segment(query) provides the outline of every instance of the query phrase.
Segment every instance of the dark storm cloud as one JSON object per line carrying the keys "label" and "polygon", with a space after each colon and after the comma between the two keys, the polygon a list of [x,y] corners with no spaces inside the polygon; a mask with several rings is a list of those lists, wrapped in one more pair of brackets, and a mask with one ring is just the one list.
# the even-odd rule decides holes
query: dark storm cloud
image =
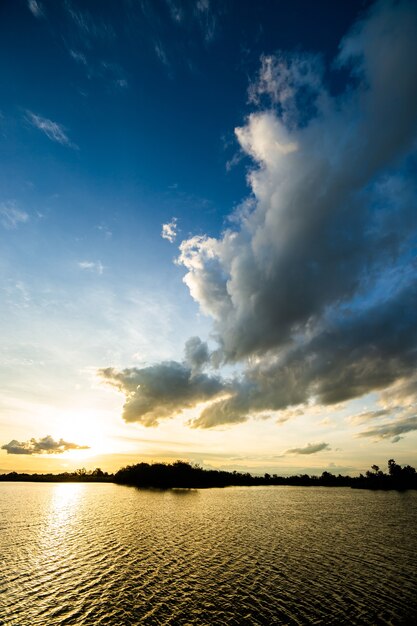
{"label": "dark storm cloud", "polygon": [[123,409],[123,418],[128,422],[139,422],[146,426],[154,426],[158,424],[159,419],[169,417],[191,407],[225,393],[229,386],[218,377],[199,373],[193,374],[192,369],[185,364],[171,361],[144,368],[130,368],[119,371],[112,368],[99,369],[99,374],[103,380],[125,394],[126,400]]}
{"label": "dark storm cloud", "polygon": [[4,450],[9,454],[23,455],[42,454],[60,454],[69,450],[78,450],[89,449],[89,446],[84,446],[69,442],[67,442],[62,439],[56,441],[50,436],[46,436],[46,437],[38,439],[33,438],[25,442],[20,442],[14,439],[0,448]]}
{"label": "dark storm cloud", "polygon": [[286,454],[304,455],[308,455],[317,453],[324,450],[329,450],[331,449],[328,443],[322,443],[312,444],[310,443],[303,447],[290,449],[286,451]]}

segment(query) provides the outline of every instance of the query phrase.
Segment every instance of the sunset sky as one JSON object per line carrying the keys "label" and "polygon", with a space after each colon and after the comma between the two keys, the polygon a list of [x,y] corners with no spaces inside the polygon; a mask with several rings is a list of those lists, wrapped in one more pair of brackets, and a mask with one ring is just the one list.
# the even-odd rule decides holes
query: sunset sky
{"label": "sunset sky", "polygon": [[0,381],[0,471],[60,472],[81,467],[111,470],[139,461],[184,459],[211,467],[283,474],[328,471],[354,474],[394,457],[398,463],[417,465],[417,192],[417,6],[416,1],[252,0],[5,0],[0,3]]}

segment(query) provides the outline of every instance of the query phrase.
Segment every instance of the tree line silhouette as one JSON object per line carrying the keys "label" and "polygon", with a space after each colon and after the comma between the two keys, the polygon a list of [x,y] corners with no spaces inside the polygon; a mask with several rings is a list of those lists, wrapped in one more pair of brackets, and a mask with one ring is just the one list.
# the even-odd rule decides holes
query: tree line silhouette
{"label": "tree line silhouette", "polygon": [[114,482],[114,475],[97,468],[93,470],[87,470],[84,468],[75,470],[74,472],[65,472],[57,474],[48,473],[44,474],[40,474],[18,473],[14,471],[7,474],[0,474],[0,481],[38,482]]}
{"label": "tree line silhouette", "polygon": [[75,471],[56,474],[33,474],[12,472],[7,474],[0,474],[0,481],[49,482],[108,482],[145,488],[169,489],[174,488],[201,488],[235,486],[286,485],[301,486],[317,486],[336,487],[345,486],[362,489],[394,489],[398,490],[417,489],[417,471],[409,465],[402,467],[391,458],[388,462],[388,473],[384,473],[377,465],[373,465],[367,472],[356,477],[337,475],[325,471],[319,476],[312,476],[305,474],[284,477],[267,473],[262,476],[254,476],[249,473],[231,472],[220,470],[210,470],[179,460],[172,463],[140,463],[123,467],[114,474],[107,473],[98,468],[88,472],[84,467]]}

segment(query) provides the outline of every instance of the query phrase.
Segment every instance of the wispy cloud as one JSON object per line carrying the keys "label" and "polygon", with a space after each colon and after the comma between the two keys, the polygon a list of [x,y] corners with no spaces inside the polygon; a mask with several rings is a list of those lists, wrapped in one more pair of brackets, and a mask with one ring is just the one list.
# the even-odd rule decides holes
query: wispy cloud
{"label": "wispy cloud", "polygon": [[101,224],[97,226],[97,230],[99,230],[102,235],[103,235],[106,240],[111,239],[113,234],[109,227],[105,224]]}
{"label": "wispy cloud", "polygon": [[281,52],[281,54],[261,57],[261,67],[259,73],[258,80],[252,83],[249,88],[249,101],[259,105],[265,96],[280,112],[281,118],[288,127],[296,126],[300,116],[300,109],[296,99],[301,90],[309,101],[313,112],[322,106],[327,97],[322,88],[322,78],[323,70],[320,57],[309,54],[304,54],[289,56]]}
{"label": "wispy cloud", "polygon": [[178,221],[176,217],[173,217],[171,221],[171,222],[162,225],[162,229],[161,236],[165,239],[172,243],[175,241],[177,234],[177,221]]}
{"label": "wispy cloud", "polygon": [[26,212],[22,210],[17,207],[15,201],[10,201],[6,202],[0,203],[0,220],[4,228],[9,229],[15,229],[20,223],[24,223],[28,221],[29,216]]}
{"label": "wispy cloud", "polygon": [[197,19],[204,34],[205,42],[209,42],[213,40],[215,33],[217,21],[214,13],[211,8],[209,0],[197,0],[195,7],[195,11]]}
{"label": "wispy cloud", "polygon": [[98,18],[86,10],[78,10],[71,2],[67,1],[65,5],[67,12],[78,35],[79,40],[86,45],[91,46],[93,40],[109,41],[113,41],[115,37],[115,33],[112,25]]}
{"label": "wispy cloud", "polygon": [[83,65],[87,65],[87,60],[85,54],[79,51],[70,49],[69,53],[73,60]]}
{"label": "wispy cloud", "polygon": [[117,63],[103,60],[99,60],[91,54],[88,55],[78,49],[68,48],[69,55],[75,62],[85,70],[88,79],[93,79],[95,78],[103,80],[107,83],[121,89],[126,89],[129,85],[125,70]]}
{"label": "wispy cloud", "polygon": [[61,454],[69,450],[80,450],[89,449],[89,446],[76,444],[71,442],[64,441],[62,438],[57,441],[48,435],[46,437],[38,439],[33,438],[25,442],[20,442],[16,440],[12,440],[7,444],[5,444],[0,448],[9,454],[22,455],[45,454]]}
{"label": "wispy cloud", "polygon": [[366,411],[360,413],[360,414],[353,415],[348,419],[354,424],[363,424],[372,420],[378,420],[379,418],[383,418],[390,417],[394,413],[400,410],[402,407],[392,407],[394,408],[381,409]]}
{"label": "wispy cloud", "polygon": [[27,4],[29,9],[33,15],[37,18],[40,18],[44,16],[44,12],[42,4],[36,0],[28,0]]}
{"label": "wispy cloud", "polygon": [[172,17],[173,21],[179,24],[183,21],[184,17],[184,13],[182,7],[173,0],[166,0],[170,13],[171,17]]}
{"label": "wispy cloud", "polygon": [[166,52],[160,41],[156,41],[154,44],[154,49],[157,56],[161,63],[167,67],[171,66],[170,65]]}
{"label": "wispy cloud", "polygon": [[67,135],[63,126],[47,118],[44,118],[29,111],[27,111],[27,118],[33,126],[40,130],[51,140],[65,146],[76,148],[77,146],[73,144]]}
{"label": "wispy cloud", "polygon": [[392,443],[398,442],[402,435],[413,431],[417,431],[417,416],[413,416],[407,418],[398,420],[392,423],[381,425],[371,429],[362,432],[357,435],[359,437],[370,437],[378,440],[391,439]]}
{"label": "wispy cloud", "polygon": [[129,84],[126,75],[125,70],[117,63],[105,61],[101,61],[98,67],[94,69],[90,68],[91,76],[95,75],[106,80],[111,82],[115,86],[123,89],[128,87]]}
{"label": "wispy cloud", "polygon": [[303,447],[299,448],[295,448],[287,450],[285,454],[306,455],[314,454],[324,450],[329,450],[331,449],[328,443],[321,442],[323,443],[312,444],[310,443]]}
{"label": "wispy cloud", "polygon": [[86,270],[97,273],[98,275],[102,275],[104,271],[104,267],[100,260],[95,262],[93,261],[82,261],[78,262],[78,267],[83,270]]}

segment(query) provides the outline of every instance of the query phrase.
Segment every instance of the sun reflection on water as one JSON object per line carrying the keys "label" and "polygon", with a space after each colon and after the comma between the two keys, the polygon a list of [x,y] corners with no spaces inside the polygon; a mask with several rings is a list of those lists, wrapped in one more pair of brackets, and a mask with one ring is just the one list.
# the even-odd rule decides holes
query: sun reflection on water
{"label": "sun reflection on water", "polygon": [[52,544],[56,543],[57,552],[61,547],[59,542],[63,541],[73,523],[77,517],[80,500],[85,489],[85,484],[77,483],[60,483],[53,486],[52,492],[46,517],[46,523],[43,531],[44,535],[45,547],[50,551],[54,549]]}
{"label": "sun reflection on water", "polygon": [[300,487],[233,487],[225,489],[161,492],[136,489],[109,484],[76,483],[54,484],[7,483],[0,485],[2,562],[2,587],[0,597],[0,621],[9,626],[92,626],[208,624],[348,624],[417,624],[415,555],[417,548],[415,533],[409,532],[417,525],[417,501],[415,493],[367,493],[361,490]]}

